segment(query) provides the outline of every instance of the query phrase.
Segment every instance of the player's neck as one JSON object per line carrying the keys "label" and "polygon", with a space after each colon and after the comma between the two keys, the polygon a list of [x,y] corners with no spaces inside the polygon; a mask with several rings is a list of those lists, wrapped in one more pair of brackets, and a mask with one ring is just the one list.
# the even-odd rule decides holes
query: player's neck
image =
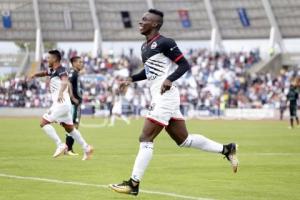
{"label": "player's neck", "polygon": [[159,35],[159,32],[158,31],[154,31],[152,32],[147,35],[146,36],[147,43],[151,41],[152,39],[158,35]]}
{"label": "player's neck", "polygon": [[80,70],[75,67],[73,67],[74,71],[79,72]]}
{"label": "player's neck", "polygon": [[59,66],[60,68],[60,63],[54,63],[53,66],[53,70],[56,70]]}

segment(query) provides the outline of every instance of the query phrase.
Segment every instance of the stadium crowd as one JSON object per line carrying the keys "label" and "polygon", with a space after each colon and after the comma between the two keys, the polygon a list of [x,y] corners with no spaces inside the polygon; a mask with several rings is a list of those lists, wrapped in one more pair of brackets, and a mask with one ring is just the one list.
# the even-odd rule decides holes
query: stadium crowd
{"label": "stadium crowd", "polygon": [[[290,84],[290,80],[297,75],[298,71],[292,71],[282,70],[278,76],[274,77],[269,74],[248,74],[247,71],[251,66],[260,61],[259,50],[247,52],[229,53],[213,53],[206,49],[192,49],[184,53],[191,65],[191,70],[182,78],[177,81],[181,96],[181,110],[186,116],[189,110],[207,110],[214,114],[220,114],[224,108],[279,108],[281,102],[284,98]],[[112,103],[112,97],[118,86],[118,81],[126,77],[139,70],[138,68],[142,65],[140,60],[132,52],[127,56],[115,57],[113,54],[93,59],[89,54],[81,54],[84,62],[85,70],[81,80],[83,84],[83,105],[92,105],[102,109],[108,109]],[[35,80],[27,83],[24,77],[18,78],[19,77],[0,82],[0,107],[49,107],[51,104],[51,99],[47,91],[47,80],[43,81]],[[147,82],[143,81],[134,84],[127,92],[125,96],[126,101],[125,104],[128,105],[130,112],[139,115],[141,109],[147,107],[150,102],[150,94],[146,86]],[[69,58],[79,54],[74,50],[62,54],[64,58],[62,62],[63,66],[69,67]],[[41,65],[42,70],[47,68],[46,60],[44,60]]]}

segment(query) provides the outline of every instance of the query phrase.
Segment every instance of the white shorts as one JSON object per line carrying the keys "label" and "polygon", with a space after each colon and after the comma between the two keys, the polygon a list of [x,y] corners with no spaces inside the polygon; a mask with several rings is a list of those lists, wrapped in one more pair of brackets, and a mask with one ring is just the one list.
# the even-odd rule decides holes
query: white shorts
{"label": "white shorts", "polygon": [[73,125],[72,114],[72,109],[71,105],[65,104],[60,104],[62,105],[54,104],[56,105],[52,105],[43,116],[43,120],[44,119],[49,122],[53,122],[64,123],[68,125]]}
{"label": "white shorts", "polygon": [[122,105],[118,102],[119,103],[115,103],[112,109],[112,113],[117,115],[121,115],[122,113]]}
{"label": "white shorts", "polygon": [[184,120],[184,118],[181,112],[180,111],[180,99],[179,92],[177,88],[173,86],[170,90],[166,92],[162,95],[160,95],[156,98],[153,99],[149,108],[149,110],[146,118],[153,122],[162,126],[168,126],[170,120]]}

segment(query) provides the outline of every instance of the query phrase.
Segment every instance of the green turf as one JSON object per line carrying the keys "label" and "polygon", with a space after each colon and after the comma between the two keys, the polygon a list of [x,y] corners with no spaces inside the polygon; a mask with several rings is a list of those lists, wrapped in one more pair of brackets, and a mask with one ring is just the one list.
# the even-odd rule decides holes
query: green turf
{"label": "green turf", "polygon": [[[248,199],[263,200],[267,199],[278,200],[287,200],[300,199],[300,128],[292,130],[287,129],[288,123],[276,121],[206,121],[192,120],[187,122],[190,133],[199,133],[222,143],[228,143],[234,141],[239,144],[239,151],[240,167],[237,174],[232,173],[229,163],[220,155],[200,151],[193,149],[179,149],[164,131],[156,140],[153,158],[141,184],[141,189],[149,191],[158,191],[202,198],[232,200]],[[143,120],[133,120],[131,125],[127,126],[120,120],[115,127],[95,128],[89,128],[81,127],[80,130],[89,143],[93,144],[95,148],[95,155],[91,161],[81,161],[81,156],[73,157],[63,156],[53,160],[51,156],[56,146],[42,131],[39,127],[39,118],[0,118],[0,174],[5,174],[26,177],[34,177],[103,185],[114,183],[127,179],[130,175],[132,166],[138,149],[138,137],[143,124]],[[0,176],[0,200],[67,200],[71,199],[84,200],[134,199],[137,198],[115,193],[106,188],[53,183],[33,180],[11,178]],[[137,199],[148,200],[183,199],[169,196],[141,193]],[[82,120],[86,124],[102,124],[101,119],[91,119],[87,118]],[[63,137],[62,127],[55,126],[59,133]],[[74,149],[82,154],[77,144]]]}

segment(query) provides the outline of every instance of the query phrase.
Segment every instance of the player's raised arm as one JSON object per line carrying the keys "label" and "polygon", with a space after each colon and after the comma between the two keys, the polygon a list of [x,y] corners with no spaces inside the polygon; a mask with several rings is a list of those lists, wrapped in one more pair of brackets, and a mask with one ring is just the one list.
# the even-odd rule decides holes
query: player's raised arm
{"label": "player's raised arm", "polygon": [[37,77],[41,77],[48,76],[48,72],[46,71],[40,71],[42,72],[38,72],[29,76],[27,79],[29,81],[30,81],[35,78]]}

